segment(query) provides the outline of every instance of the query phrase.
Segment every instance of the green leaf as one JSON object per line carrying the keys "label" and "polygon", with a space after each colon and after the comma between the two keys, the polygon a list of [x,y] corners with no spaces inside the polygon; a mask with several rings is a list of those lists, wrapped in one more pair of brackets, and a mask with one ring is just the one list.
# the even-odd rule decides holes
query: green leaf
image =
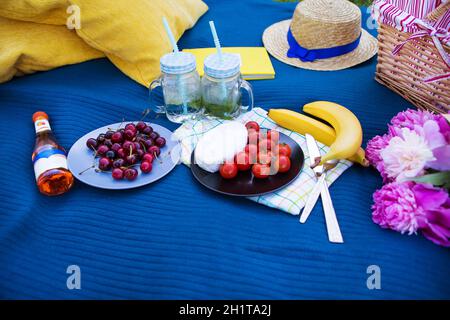
{"label": "green leaf", "polygon": [[443,171],[441,172],[433,173],[429,174],[419,177],[411,179],[413,181],[421,183],[429,183],[434,185],[435,186],[443,186],[448,189],[449,187],[450,189],[450,171]]}

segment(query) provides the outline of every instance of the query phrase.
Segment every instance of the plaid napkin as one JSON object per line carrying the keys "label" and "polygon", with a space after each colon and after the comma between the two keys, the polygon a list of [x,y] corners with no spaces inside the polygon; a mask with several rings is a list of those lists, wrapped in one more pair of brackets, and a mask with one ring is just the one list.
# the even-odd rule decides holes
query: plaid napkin
{"label": "plaid napkin", "polygon": [[[272,193],[260,196],[252,197],[248,198],[254,201],[266,205],[270,207],[279,209],[294,215],[299,215],[306,202],[308,196],[315,184],[316,178],[313,170],[309,167],[310,163],[305,137],[295,132],[280,127],[269,118],[268,119],[266,110],[259,108],[253,108],[251,111],[243,114],[236,120],[244,123],[251,121],[257,121],[262,128],[277,130],[289,136],[299,144],[305,155],[305,164],[301,173],[295,180],[284,188]],[[214,119],[204,119],[200,120],[194,120],[183,123],[174,133],[174,138],[179,139],[182,149],[181,160],[185,165],[190,165],[191,154],[197,143],[204,133],[221,124],[224,120]],[[341,160],[335,168],[327,172],[326,179],[329,185],[337,179],[352,163],[346,160]],[[319,148],[322,154],[326,153],[329,148],[318,142]]]}

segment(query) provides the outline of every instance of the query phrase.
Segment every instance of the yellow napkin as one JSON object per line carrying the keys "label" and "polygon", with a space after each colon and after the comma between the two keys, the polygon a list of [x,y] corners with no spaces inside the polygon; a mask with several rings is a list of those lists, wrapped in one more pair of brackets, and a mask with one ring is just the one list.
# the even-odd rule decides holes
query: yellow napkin
{"label": "yellow napkin", "polygon": [[[249,80],[274,79],[275,75],[275,72],[268,54],[264,47],[226,47],[222,48],[222,52],[239,54],[241,59],[241,73],[244,79]],[[198,49],[184,49],[183,52],[189,52],[195,55],[197,63],[197,69],[200,75],[203,76],[203,66],[205,58],[209,55],[216,53],[216,48],[200,48]]]}

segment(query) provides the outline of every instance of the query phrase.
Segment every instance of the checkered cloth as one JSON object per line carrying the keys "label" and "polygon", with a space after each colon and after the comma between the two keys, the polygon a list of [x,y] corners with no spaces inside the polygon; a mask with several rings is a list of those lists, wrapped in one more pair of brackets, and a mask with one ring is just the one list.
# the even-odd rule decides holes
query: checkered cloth
{"label": "checkered cloth", "polygon": [[[294,215],[299,215],[306,202],[308,196],[315,184],[316,178],[313,170],[309,167],[310,163],[305,137],[295,132],[280,127],[269,118],[266,111],[260,108],[255,108],[248,112],[243,114],[236,120],[244,123],[251,121],[257,121],[262,128],[277,130],[289,136],[299,144],[305,155],[305,164],[301,173],[295,180],[284,188],[272,193],[260,196],[252,197],[248,198],[254,201],[266,205],[270,207],[279,209]],[[191,154],[197,143],[204,133],[224,122],[218,119],[206,120],[204,119],[185,122],[174,133],[174,137],[180,141],[182,149],[181,161],[189,167],[190,163]],[[341,160],[335,168],[327,172],[326,180],[329,185],[335,181],[352,163],[346,160]],[[318,142],[319,148],[322,154],[326,153],[329,148]]]}

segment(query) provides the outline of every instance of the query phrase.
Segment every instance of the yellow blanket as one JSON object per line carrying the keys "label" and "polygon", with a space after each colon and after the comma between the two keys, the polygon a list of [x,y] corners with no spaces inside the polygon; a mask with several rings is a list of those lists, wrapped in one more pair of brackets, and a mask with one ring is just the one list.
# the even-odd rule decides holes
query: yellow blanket
{"label": "yellow blanket", "polygon": [[209,8],[200,0],[75,0],[0,0],[0,82],[4,82],[16,76],[35,72],[106,56],[123,72],[136,81],[146,86],[159,75],[159,59],[162,55],[171,51],[170,43],[166,36],[161,17],[166,16],[177,40],[188,29],[194,25],[200,16]]}

